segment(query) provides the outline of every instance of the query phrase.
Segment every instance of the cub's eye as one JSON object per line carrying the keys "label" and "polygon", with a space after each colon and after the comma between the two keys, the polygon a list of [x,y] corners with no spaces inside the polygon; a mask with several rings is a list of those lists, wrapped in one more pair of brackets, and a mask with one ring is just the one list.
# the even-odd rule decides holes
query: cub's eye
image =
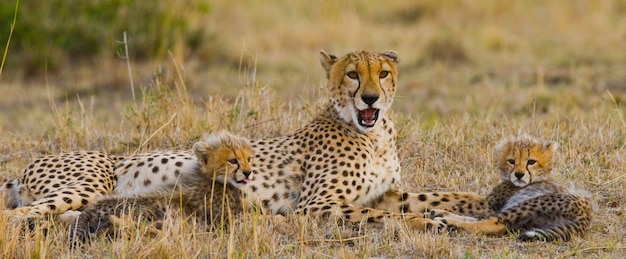
{"label": "cub's eye", "polygon": [[346,74],[349,78],[354,79],[358,79],[358,73],[354,71],[351,71]]}
{"label": "cub's eye", "polygon": [[516,164],[515,163],[515,160],[513,159],[508,159],[507,162],[512,165]]}
{"label": "cub's eye", "polygon": [[527,165],[533,165],[538,161],[531,159],[527,161]]}
{"label": "cub's eye", "polygon": [[379,78],[384,79],[382,78],[386,78],[389,74],[389,71],[381,71],[379,74]]}
{"label": "cub's eye", "polygon": [[248,163],[250,163],[252,161],[252,157],[248,157],[250,158],[247,158]]}
{"label": "cub's eye", "polygon": [[227,161],[230,162],[228,163],[235,165],[237,165],[238,164],[237,159],[231,159]]}

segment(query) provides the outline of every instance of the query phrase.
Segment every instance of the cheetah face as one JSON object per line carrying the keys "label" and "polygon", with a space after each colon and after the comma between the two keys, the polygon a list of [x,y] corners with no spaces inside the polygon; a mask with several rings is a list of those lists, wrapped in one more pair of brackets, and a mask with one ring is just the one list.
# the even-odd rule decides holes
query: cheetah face
{"label": "cheetah face", "polygon": [[[236,187],[241,188],[250,182],[252,178],[252,173],[251,164],[252,156],[245,155],[241,152],[232,152],[231,158],[228,159],[224,167],[226,171],[223,175],[227,177],[220,182],[227,182],[232,185]],[[218,176],[217,178],[219,181],[221,177]]]}
{"label": "cheetah face", "polygon": [[390,108],[396,91],[398,58],[396,52],[388,51],[381,53],[374,53],[361,50],[350,53],[339,59],[322,51],[320,60],[326,71],[331,92],[331,102],[341,118],[348,123],[354,124],[360,131],[365,132],[371,131],[382,115]]}
{"label": "cheetah face", "polygon": [[254,152],[250,146],[247,139],[233,135],[227,132],[222,132],[216,135],[210,136],[203,142],[201,141],[194,144],[193,149],[199,164],[201,173],[218,181],[224,183],[228,183],[236,187],[240,188],[249,183],[252,178],[252,173],[251,161],[254,156]]}
{"label": "cheetah face", "polygon": [[496,148],[498,168],[501,172],[502,181],[508,181],[519,187],[523,187],[533,183],[545,181],[550,178],[552,167],[552,158],[558,144],[552,142],[542,143],[528,136],[524,136],[509,140],[502,143]]}

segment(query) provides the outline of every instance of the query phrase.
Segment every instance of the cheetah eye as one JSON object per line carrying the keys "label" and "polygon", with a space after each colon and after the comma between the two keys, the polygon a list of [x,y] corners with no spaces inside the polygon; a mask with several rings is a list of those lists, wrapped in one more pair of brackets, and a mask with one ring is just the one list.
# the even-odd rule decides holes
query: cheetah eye
{"label": "cheetah eye", "polygon": [[531,159],[527,161],[527,165],[533,165],[538,161]]}
{"label": "cheetah eye", "polygon": [[358,73],[354,71],[351,71],[346,74],[349,78],[354,79],[358,79]]}
{"label": "cheetah eye", "polygon": [[389,75],[389,71],[381,71],[379,74],[379,78],[381,79],[385,78]]}
{"label": "cheetah eye", "polygon": [[516,164],[515,163],[515,160],[513,159],[508,159],[507,162],[512,165]]}
{"label": "cheetah eye", "polygon": [[238,164],[237,159],[231,159],[227,161],[230,162],[228,163],[235,165],[237,165]]}
{"label": "cheetah eye", "polygon": [[248,157],[250,158],[247,158],[248,163],[250,163],[252,161],[252,157]]}

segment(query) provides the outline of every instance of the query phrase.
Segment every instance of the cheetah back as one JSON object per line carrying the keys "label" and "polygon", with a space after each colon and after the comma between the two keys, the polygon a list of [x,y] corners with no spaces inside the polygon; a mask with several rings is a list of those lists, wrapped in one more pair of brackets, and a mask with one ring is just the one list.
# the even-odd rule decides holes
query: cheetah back
{"label": "cheetah back", "polygon": [[116,184],[116,177],[113,173],[114,164],[119,158],[97,151],[77,151],[52,155],[48,155],[37,159],[28,165],[21,176],[13,182],[17,187],[19,200],[15,205],[22,207],[16,209],[18,213],[33,216],[48,214],[56,214],[71,210],[79,209],[100,196],[110,193]]}
{"label": "cheetah back", "polygon": [[182,150],[178,151],[158,151],[135,155],[117,164],[115,168],[115,173],[118,177],[118,181],[112,193],[118,195],[130,196],[151,193],[171,192],[177,186],[181,184],[181,175],[184,171],[186,175],[196,175],[199,169],[197,159],[190,150]]}

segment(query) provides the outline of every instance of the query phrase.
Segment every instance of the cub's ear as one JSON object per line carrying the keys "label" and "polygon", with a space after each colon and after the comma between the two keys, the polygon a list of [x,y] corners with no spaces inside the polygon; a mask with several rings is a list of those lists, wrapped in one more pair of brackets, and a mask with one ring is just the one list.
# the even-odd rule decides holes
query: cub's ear
{"label": "cub's ear", "polygon": [[556,142],[545,142],[543,146],[552,152],[556,152],[558,150],[559,146],[560,145]]}
{"label": "cub's ear", "polygon": [[198,160],[201,165],[204,165],[208,163],[208,153],[207,148],[209,146],[205,143],[200,141],[195,143],[194,144],[192,148]]}
{"label": "cub's ear", "polygon": [[333,64],[337,61],[337,57],[334,55],[326,53],[324,50],[321,50],[320,53],[320,60],[321,64],[325,71],[328,79],[330,73],[330,69]]}
{"label": "cub's ear", "polygon": [[399,62],[398,55],[396,51],[392,50],[387,50],[380,54],[382,55],[392,60],[392,61]]}
{"label": "cub's ear", "polygon": [[494,150],[495,154],[499,155],[503,155],[504,154],[509,155],[506,153],[508,153],[511,147],[514,140],[513,138],[507,138],[500,140],[500,142],[495,146]]}

